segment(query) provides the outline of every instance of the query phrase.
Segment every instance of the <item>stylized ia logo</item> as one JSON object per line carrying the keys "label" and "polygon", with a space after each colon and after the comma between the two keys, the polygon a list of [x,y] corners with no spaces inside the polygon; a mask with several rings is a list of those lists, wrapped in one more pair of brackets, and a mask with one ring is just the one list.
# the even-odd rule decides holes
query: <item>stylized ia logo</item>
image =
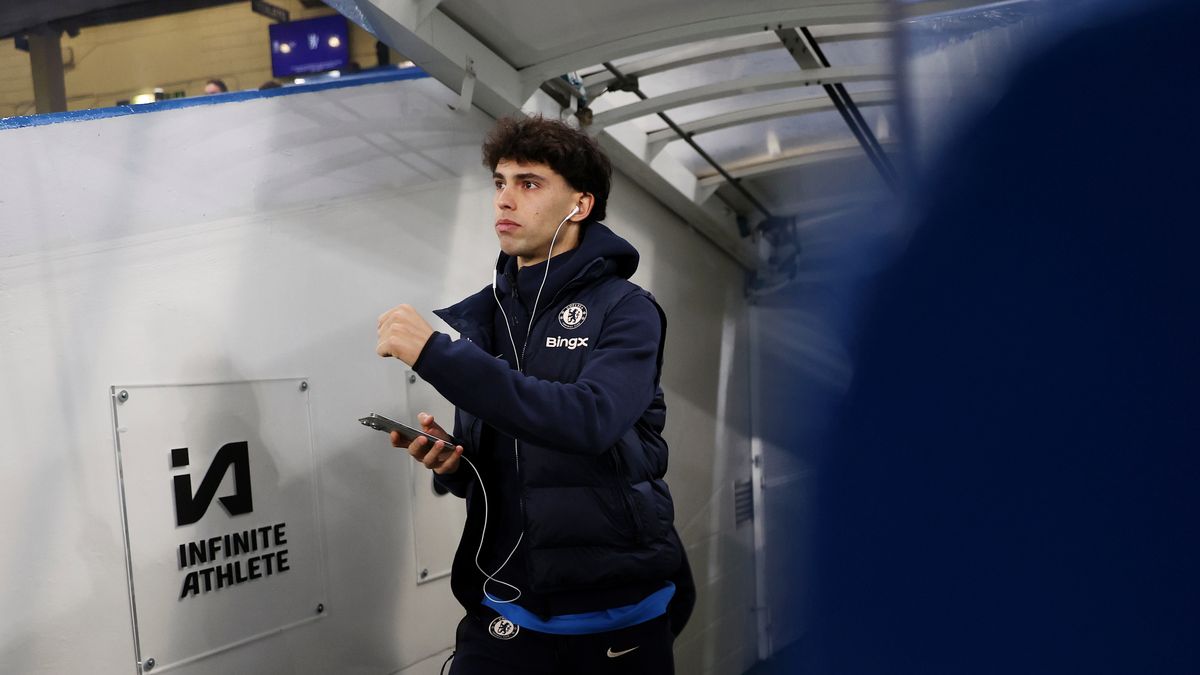
{"label": "stylized ia logo", "polygon": [[[177,475],[173,479],[176,518],[178,526],[193,524],[201,519],[207,511],[228,468],[232,465],[234,472],[235,494],[220,497],[219,501],[231,517],[253,511],[248,452],[248,444],[242,441],[225,444],[217,453],[194,495],[190,475]],[[189,465],[188,448],[179,448],[171,450],[171,463],[173,468],[183,468]]]}

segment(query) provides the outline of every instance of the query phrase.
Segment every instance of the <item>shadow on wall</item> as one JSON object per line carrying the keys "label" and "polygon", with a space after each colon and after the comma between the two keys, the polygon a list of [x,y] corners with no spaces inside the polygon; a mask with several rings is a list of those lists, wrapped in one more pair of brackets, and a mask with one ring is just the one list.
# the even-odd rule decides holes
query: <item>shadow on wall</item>
{"label": "shadow on wall", "polygon": [[[116,330],[88,321],[83,332],[74,298],[56,292],[51,280],[71,277],[77,270],[69,258],[44,255],[27,267],[18,265],[3,270],[0,298],[20,315],[0,351],[17,347],[0,365],[11,383],[25,382],[9,390],[17,395],[4,402],[3,425],[6,437],[23,446],[19,472],[11,477],[5,504],[19,504],[18,532],[4,532],[8,545],[0,560],[7,580],[0,592],[0,604],[11,622],[0,633],[0,672],[35,672],[47,666],[47,657],[69,663],[72,657],[61,649],[59,635],[73,636],[99,633],[88,621],[98,608],[125,607],[124,560],[112,471],[91,473],[87,466],[112,467],[112,436],[104,389],[80,392],[81,382],[91,382],[101,367],[96,357]],[[61,170],[52,156],[32,157],[25,171],[5,175],[5,182],[32,204],[58,214],[63,198],[51,182],[37,178]],[[71,238],[48,223],[6,231],[6,255],[55,251]],[[116,233],[128,231],[120,215],[125,207],[114,200],[96,217]],[[118,292],[97,273],[88,286],[100,301]],[[108,643],[106,656],[133,652],[128,630],[118,632],[105,628],[126,641],[118,647]],[[16,219],[36,222],[37,214],[16,211]],[[29,341],[25,333],[50,335],[46,342]],[[131,139],[130,151],[136,156],[142,147],[138,139]],[[27,296],[34,306],[30,309],[16,309]],[[96,434],[95,420],[102,420],[103,434]],[[61,552],[59,546],[75,547],[72,555]],[[128,621],[128,613],[113,620]]]}

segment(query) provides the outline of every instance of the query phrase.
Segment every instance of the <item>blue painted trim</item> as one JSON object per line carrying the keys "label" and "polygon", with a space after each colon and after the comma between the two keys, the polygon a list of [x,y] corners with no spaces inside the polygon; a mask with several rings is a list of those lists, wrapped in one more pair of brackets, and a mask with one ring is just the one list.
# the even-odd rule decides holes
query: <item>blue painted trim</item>
{"label": "blue painted trim", "polygon": [[269,89],[226,93],[167,100],[143,104],[12,117],[0,118],[0,130],[48,125],[59,123],[85,121],[193,107],[239,102],[250,100],[381,83],[425,78],[429,75],[417,67],[400,69],[392,67],[349,75],[327,81]]}

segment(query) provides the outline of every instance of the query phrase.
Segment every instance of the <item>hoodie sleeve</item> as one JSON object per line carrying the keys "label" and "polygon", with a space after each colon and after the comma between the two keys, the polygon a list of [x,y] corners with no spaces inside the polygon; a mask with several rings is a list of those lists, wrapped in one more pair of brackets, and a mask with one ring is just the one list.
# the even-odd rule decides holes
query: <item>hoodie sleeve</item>
{"label": "hoodie sleeve", "polygon": [[[467,462],[460,459],[458,469],[452,474],[441,474],[433,473],[434,481],[457,497],[466,498],[469,484],[476,478],[475,472]],[[464,446],[464,451],[468,450],[468,442],[464,438],[464,431],[461,426],[461,421],[459,415],[455,414],[454,427],[452,438],[461,442]]]}
{"label": "hoodie sleeve", "polygon": [[452,341],[446,334],[434,333],[413,369],[451,402],[514,438],[561,451],[585,454],[600,454],[612,446],[633,425],[650,404],[656,392],[658,346],[664,334],[658,309],[649,297],[637,292],[620,301],[607,315],[596,344],[575,383],[550,382],[522,374],[467,341]]}

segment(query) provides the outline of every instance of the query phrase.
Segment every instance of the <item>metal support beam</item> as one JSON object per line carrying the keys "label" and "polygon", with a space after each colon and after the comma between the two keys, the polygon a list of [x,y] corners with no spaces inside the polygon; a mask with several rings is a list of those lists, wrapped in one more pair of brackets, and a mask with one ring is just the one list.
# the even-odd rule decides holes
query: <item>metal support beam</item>
{"label": "metal support beam", "polygon": [[458,103],[453,107],[458,113],[467,113],[471,108],[476,79],[473,59],[468,58],[466,64],[464,78],[460,90],[460,97]]}
{"label": "metal support beam", "polygon": [[[768,156],[727,164],[725,168],[729,175],[737,179],[746,178],[796,167],[862,157],[861,147],[856,143],[832,143],[806,147],[784,153],[778,156]],[[700,186],[720,185],[727,182],[726,177],[719,173],[712,173],[698,177]],[[889,149],[895,150],[895,144],[886,144]]]}
{"label": "metal support beam", "polygon": [[[842,83],[825,83],[824,89],[868,157],[875,166],[887,184],[895,190],[898,180],[895,169],[862,116],[850,95]],[[776,34],[802,70],[816,70],[829,68],[831,64],[824,55],[812,34],[805,26],[798,29],[777,29]]]}
{"label": "metal support beam", "polygon": [[[753,545],[755,573],[755,613],[757,644],[757,654],[760,661],[768,659],[773,653],[770,607],[770,591],[772,582],[779,586],[787,581],[768,576],[766,524],[768,509],[764,490],[766,473],[764,433],[766,429],[764,421],[765,401],[770,400],[771,393],[762,386],[764,370],[768,365],[763,363],[761,328],[764,313],[751,298],[747,321],[749,362],[747,370],[749,398],[750,438],[750,470],[752,490],[752,501],[757,515],[753,522]],[[752,286],[753,276],[747,279],[747,290]],[[772,546],[787,546],[787,542],[779,541]]]}
{"label": "metal support beam", "polygon": [[[780,42],[777,36],[770,32],[760,31],[753,33],[680,46],[667,53],[620,64],[621,71],[629,76],[640,77],[700,63],[768,50],[780,47]],[[824,42],[875,39],[887,38],[891,33],[890,25],[885,23],[872,23],[863,25],[819,27],[814,29],[814,34]],[[583,83],[592,99],[609,88],[615,77],[605,68],[583,75]]]}
{"label": "metal support beam", "polygon": [[[765,217],[771,217],[770,213],[757,198],[742,187],[735,178],[731,177],[720,164],[689,137],[684,134],[674,122],[664,113],[660,112],[656,114],[686,142],[707,162],[735,188]],[[605,67],[613,73],[617,80],[626,80],[624,74],[611,64],[606,62]],[[632,88],[632,92],[645,102],[648,98],[635,84]]]}
{"label": "metal support beam", "polygon": [[863,2],[834,4],[760,12],[736,13],[742,7],[740,3],[728,3],[732,15],[711,19],[684,23],[598,44],[574,47],[569,53],[522,68],[521,75],[525,90],[531,92],[537,89],[543,81],[567,72],[573,72],[592,67],[596,64],[678,45],[761,30],[767,32],[780,28],[798,26],[834,25],[888,21],[891,17],[890,2],[882,0],[868,0]]}
{"label": "metal support beam", "polygon": [[31,72],[34,88],[35,108],[37,113],[63,112],[67,110],[64,71],[61,49],[61,31],[42,26],[29,31],[28,38]]}
{"label": "metal support beam", "polygon": [[[740,35],[729,38],[682,46],[667,53],[621,64],[620,69],[626,76],[639,77],[709,61],[778,48],[781,43],[773,33],[765,32],[758,32],[746,35]],[[616,78],[609,70],[605,69],[583,76],[583,83],[591,99],[595,99],[599,93],[608,89]]]}
{"label": "metal support beam", "polygon": [[883,22],[863,23],[841,26],[812,26],[811,29],[817,39],[823,43],[827,43],[890,38],[893,33],[894,27],[892,21]]}
{"label": "metal support beam", "polygon": [[412,61],[430,75],[455,91],[461,92],[468,77],[468,63],[475,74],[471,103],[494,117],[498,117],[520,109],[529,96],[523,94],[517,70],[440,10],[434,8],[422,17],[422,11],[430,8],[421,0],[326,0],[329,5]]}
{"label": "metal support beam", "polygon": [[[677,125],[688,137],[736,126],[773,119],[796,116],[804,114],[827,111],[835,109],[833,101],[827,96],[819,96],[733,111]],[[876,105],[887,105],[894,102],[896,96],[892,90],[887,89],[855,94],[855,101],[860,107]],[[657,152],[662,146],[679,138],[675,131],[668,127],[650,132],[647,137],[652,152]]]}
{"label": "metal support beam", "polygon": [[[635,182],[643,187],[687,223],[725,252],[747,271],[755,271],[759,265],[759,254],[753,245],[738,236],[736,214],[726,206],[713,209],[699,203],[696,197],[699,192],[694,174],[677,164],[678,173],[664,175],[664,156],[651,160],[644,155],[644,135],[640,131],[624,129],[598,135],[597,139],[616,167]],[[679,187],[685,183],[691,185],[691,190],[683,191]]]}
{"label": "metal support beam", "polygon": [[799,72],[769,74],[710,84],[679,91],[597,113],[593,120],[593,127],[600,129],[643,116],[675,108],[737,95],[793,87],[816,86],[839,82],[891,80],[892,74],[891,66],[881,65],[865,66],[846,66]]}

